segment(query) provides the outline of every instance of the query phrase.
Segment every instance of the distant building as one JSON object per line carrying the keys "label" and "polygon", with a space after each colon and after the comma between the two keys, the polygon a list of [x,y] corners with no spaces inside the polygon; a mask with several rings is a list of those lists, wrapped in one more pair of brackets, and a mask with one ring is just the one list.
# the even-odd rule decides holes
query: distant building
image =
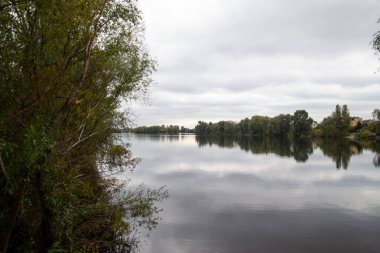
{"label": "distant building", "polygon": [[350,125],[351,127],[355,127],[360,123],[361,125],[362,121],[362,118],[358,117],[351,117]]}
{"label": "distant building", "polygon": [[371,119],[369,120],[363,120],[362,123],[363,126],[367,126],[377,121]]}
{"label": "distant building", "polygon": [[317,127],[319,124],[315,121],[312,122],[312,127],[313,129]]}

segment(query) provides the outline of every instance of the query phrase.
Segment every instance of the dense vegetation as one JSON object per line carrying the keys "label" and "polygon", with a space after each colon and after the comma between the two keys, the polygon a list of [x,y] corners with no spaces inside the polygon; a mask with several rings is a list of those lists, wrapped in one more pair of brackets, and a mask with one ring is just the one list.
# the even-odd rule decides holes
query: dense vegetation
{"label": "dense vegetation", "polygon": [[131,129],[131,132],[139,134],[179,134],[180,130],[179,126],[177,125],[170,125],[166,126],[164,125],[160,126],[156,125],[157,126],[142,126]]}
{"label": "dense vegetation", "polygon": [[351,117],[347,105],[336,105],[335,111],[329,116],[323,119],[319,124],[311,119],[305,110],[297,110],[293,115],[287,114],[281,114],[275,117],[271,118],[267,116],[254,116],[250,118],[246,118],[237,123],[233,121],[220,121],[216,123],[199,121],[195,128],[196,135],[201,136],[240,136],[245,135],[261,137],[294,138],[315,136],[316,137],[344,137],[352,134],[359,138],[376,138],[380,136],[380,110],[376,109],[372,112],[373,120],[359,121],[354,126],[352,123],[353,118]]}
{"label": "dense vegetation", "polygon": [[128,252],[135,247],[138,239],[136,227],[153,228],[157,223],[157,209],[153,204],[167,195],[165,191],[150,191],[141,187],[133,190],[111,177],[114,172],[133,169],[139,160],[133,157],[127,146],[121,145],[111,129],[125,128],[129,121],[119,109],[121,101],[128,101],[145,94],[150,82],[149,76],[154,69],[154,63],[145,50],[142,41],[142,30],[140,13],[135,0],[118,1],[114,0],[53,1],[35,0],[13,0],[0,2],[0,215],[0,252]]}
{"label": "dense vegetation", "polygon": [[360,127],[360,131],[358,131],[357,136],[360,139],[379,139],[380,137],[380,111],[379,109],[375,109],[372,114],[373,116],[373,120],[372,122],[368,122],[365,124],[361,124]]}
{"label": "dense vegetation", "polygon": [[314,132],[315,135],[320,136],[340,136],[340,137],[349,135],[351,129],[351,119],[349,111],[347,105],[343,105],[342,108],[340,105],[336,105],[335,111],[331,114],[331,116],[324,118],[317,128]]}
{"label": "dense vegetation", "polygon": [[363,120],[365,121],[358,120],[356,123],[352,122],[352,118],[346,105],[341,106],[337,105],[335,111],[328,117],[324,118],[322,122],[313,130],[313,135],[320,137],[342,137],[346,136],[351,135],[358,139],[372,139],[374,140],[380,138],[380,123],[379,110],[375,109],[372,114],[373,116],[373,120]]}
{"label": "dense vegetation", "polygon": [[305,110],[297,110],[293,115],[287,114],[286,115],[282,114],[272,118],[265,116],[253,116],[251,119],[247,118],[243,119],[238,123],[231,121],[220,121],[216,123],[199,121],[195,128],[195,133],[198,135],[209,135],[213,136],[222,135],[241,135],[264,136],[270,136],[285,137],[289,136],[300,137],[305,137],[310,135],[311,133],[313,121]]}

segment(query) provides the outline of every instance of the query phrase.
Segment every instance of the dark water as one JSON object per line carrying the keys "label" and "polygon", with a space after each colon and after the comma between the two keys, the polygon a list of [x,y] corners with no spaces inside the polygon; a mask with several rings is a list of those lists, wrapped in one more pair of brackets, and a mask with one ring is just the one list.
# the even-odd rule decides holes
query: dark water
{"label": "dark water", "polygon": [[143,252],[161,253],[204,252],[319,252],[380,252],[380,188],[379,145],[371,143],[360,144],[347,141],[299,141],[293,142],[243,138],[239,139],[219,138],[215,139],[197,138],[193,136],[156,136],[130,135],[129,140],[135,155],[144,158],[132,175],[132,183],[137,184],[142,183],[155,189],[165,184],[171,196],[161,205],[164,209],[159,227],[151,233],[151,237],[141,250]]}

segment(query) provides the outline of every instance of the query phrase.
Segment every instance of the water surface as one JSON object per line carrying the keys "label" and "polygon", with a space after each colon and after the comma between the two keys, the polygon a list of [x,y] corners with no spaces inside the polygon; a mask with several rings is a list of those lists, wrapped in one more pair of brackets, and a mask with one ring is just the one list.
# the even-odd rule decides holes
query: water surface
{"label": "water surface", "polygon": [[131,175],[133,184],[143,183],[153,189],[166,185],[170,195],[163,203],[162,219],[157,229],[152,232],[151,237],[140,251],[145,253],[190,252],[337,252],[380,252],[379,242],[380,232],[380,175],[378,145],[371,143],[360,144],[347,141],[316,141],[304,140],[292,142],[273,139],[266,140],[243,137],[239,139],[223,138],[210,139],[191,136],[164,136],[130,135],[126,138],[131,142],[134,154],[144,159]]}

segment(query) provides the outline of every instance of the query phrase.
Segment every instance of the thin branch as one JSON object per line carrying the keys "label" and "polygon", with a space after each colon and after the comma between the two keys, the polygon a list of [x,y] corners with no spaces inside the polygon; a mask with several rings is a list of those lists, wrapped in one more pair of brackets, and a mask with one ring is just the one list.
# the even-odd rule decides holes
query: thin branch
{"label": "thin branch", "polygon": [[80,139],[70,147],[67,151],[69,151],[82,142],[93,136],[97,134],[97,132],[94,133],[91,134],[91,135],[84,137],[86,138]]}
{"label": "thin branch", "polygon": [[98,32],[98,24],[104,10],[107,1],[103,1],[101,5],[100,6],[99,14],[98,15],[95,19],[95,23],[92,35],[91,33],[84,49],[84,61],[83,72],[80,80],[77,84],[60,110],[56,121],[58,123],[61,119],[62,116],[66,113],[73,103],[73,101],[78,91],[81,87],[87,78],[89,65],[90,61],[91,51],[93,44]]}
{"label": "thin branch", "polygon": [[84,52],[84,67],[82,75],[80,80],[70,95],[67,99],[65,103],[62,107],[58,116],[58,118],[57,122],[59,122],[62,116],[69,108],[71,106],[74,99],[79,89],[83,84],[84,83],[87,76],[90,59],[90,55],[92,43],[94,38],[91,35],[87,42]]}
{"label": "thin branch", "polygon": [[85,123],[83,123],[80,127],[81,129],[82,127],[82,129],[78,138],[78,142],[81,141],[81,138],[83,134],[85,127]]}
{"label": "thin branch", "polygon": [[0,154],[0,164],[1,170],[7,180],[9,181],[9,178],[7,174],[6,169],[2,160],[1,153]]}

